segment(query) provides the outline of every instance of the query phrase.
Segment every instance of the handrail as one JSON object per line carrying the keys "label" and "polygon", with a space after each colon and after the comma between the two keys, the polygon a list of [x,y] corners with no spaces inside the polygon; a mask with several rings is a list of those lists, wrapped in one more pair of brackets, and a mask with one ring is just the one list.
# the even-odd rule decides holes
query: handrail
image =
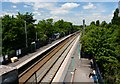
{"label": "handrail", "polygon": [[99,69],[99,68],[96,62],[95,58],[93,58],[93,64],[95,68],[96,73],[98,80],[99,84],[104,84],[104,81]]}

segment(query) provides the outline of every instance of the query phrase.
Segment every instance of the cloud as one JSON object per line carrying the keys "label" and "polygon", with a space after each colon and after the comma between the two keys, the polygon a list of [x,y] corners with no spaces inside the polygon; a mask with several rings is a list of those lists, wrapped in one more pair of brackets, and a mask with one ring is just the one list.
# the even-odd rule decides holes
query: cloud
{"label": "cloud", "polygon": [[8,12],[2,11],[1,15],[0,16],[1,17],[5,16],[3,15],[8,15],[16,17],[15,15],[18,14],[13,12]]}
{"label": "cloud", "polygon": [[80,6],[80,4],[74,3],[66,3],[62,5],[59,7],[55,7],[55,4],[54,6],[55,3],[50,3],[46,2],[48,3],[40,2],[34,2],[36,3],[32,4],[34,10],[45,9],[49,10],[50,12],[50,14],[56,14],[54,15],[59,14],[64,14],[69,13],[70,10],[79,6]]}
{"label": "cloud", "polygon": [[40,15],[42,14],[38,11],[34,11],[33,13],[36,17],[36,15]]}
{"label": "cloud", "polygon": [[24,0],[3,0],[3,2],[8,2],[17,3],[22,1]]}
{"label": "cloud", "polygon": [[83,9],[95,9],[96,7],[94,4],[90,3],[88,3],[88,5],[83,6]]}
{"label": "cloud", "polygon": [[92,15],[86,16],[85,20],[86,18],[86,24],[90,24],[91,21],[94,21],[99,20],[101,23],[103,21],[110,22],[112,18],[112,14],[106,15],[101,14],[97,13],[93,13]]}
{"label": "cloud", "polygon": [[[73,17],[76,19],[77,17],[79,17],[79,22],[75,22],[75,20],[72,21],[73,23],[77,23],[77,24],[83,24],[82,20],[85,19],[85,24],[89,25],[93,21],[99,20],[101,23],[102,21],[106,21],[107,23],[111,22],[112,16],[114,15],[111,13],[111,14],[104,14],[100,12],[94,12],[89,14],[86,14],[85,13],[84,14],[82,12],[80,12],[78,14],[76,14],[76,16]],[[74,21],[74,22],[73,21]]]}
{"label": "cloud", "polygon": [[47,3],[39,2],[35,2],[33,5],[34,10],[38,10],[40,8],[48,9],[52,7],[53,7],[53,3]]}
{"label": "cloud", "polygon": [[[89,25],[91,21],[95,21],[98,20],[102,21],[105,20],[106,22],[110,22],[112,17],[112,14],[109,15],[107,12],[109,11],[104,5],[104,4],[99,3],[95,4],[97,3],[87,3],[87,4],[83,6],[81,3],[74,2],[73,4],[73,2],[71,3],[72,2],[68,3],[69,2],[65,3],[67,2],[61,3],[53,3],[49,2],[51,3],[47,2],[46,3],[44,2],[39,2],[35,1],[37,2],[29,2],[23,3],[24,8],[25,7],[29,6],[29,8],[33,8],[31,10],[34,15],[34,18],[37,19],[36,23],[40,20],[48,18],[53,18],[55,22],[56,21],[60,19],[64,19],[65,21],[69,21],[73,23],[73,24],[80,25],[82,24],[82,20],[84,19],[86,20],[86,24]],[[8,8],[9,12],[8,10],[6,14],[13,15],[11,14],[16,15],[12,12],[16,12],[17,11],[17,8],[13,10],[12,8],[13,11],[10,11]],[[85,9],[94,9],[97,8],[97,10],[82,10]],[[80,6],[82,5],[83,9],[80,8],[79,6]],[[78,8],[74,10],[71,10],[75,8]],[[13,4],[16,5],[17,7],[17,4]],[[101,5],[98,5],[96,4],[100,4]]]}
{"label": "cloud", "polygon": [[118,2],[120,0],[2,0],[2,2],[11,2],[15,3],[20,2]]}
{"label": "cloud", "polygon": [[28,5],[24,5],[25,9],[26,8],[30,7]]}
{"label": "cloud", "polygon": [[62,5],[61,8],[62,9],[70,9],[80,6],[80,4],[74,3],[66,3]]}
{"label": "cloud", "polygon": [[69,12],[68,10],[60,9],[55,9],[50,12],[50,13],[54,15],[61,14],[65,14]]}
{"label": "cloud", "polygon": [[66,14],[70,12],[70,10],[79,6],[80,6],[80,4],[74,3],[66,3],[62,5],[60,6],[62,7],[56,8],[49,9],[52,11],[50,13],[55,15],[58,14]]}
{"label": "cloud", "polygon": [[[2,0],[2,2],[10,2],[14,3],[23,2],[58,2],[59,0]],[[62,1],[60,1],[60,2],[61,2]]]}
{"label": "cloud", "polygon": [[13,7],[12,5],[12,8],[16,8],[18,7],[14,5]]}

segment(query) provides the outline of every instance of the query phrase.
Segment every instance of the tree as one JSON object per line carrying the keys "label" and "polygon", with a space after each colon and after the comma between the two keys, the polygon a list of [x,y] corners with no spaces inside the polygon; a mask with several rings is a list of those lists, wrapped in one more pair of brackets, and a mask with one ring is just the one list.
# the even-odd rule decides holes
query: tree
{"label": "tree", "polygon": [[119,9],[117,8],[114,13],[114,15],[111,21],[112,23],[113,24],[120,25],[120,17],[118,16],[119,12]]}
{"label": "tree", "polygon": [[119,62],[120,56],[120,52],[119,54],[120,48],[120,46],[118,42],[116,41],[118,37],[117,36],[117,32],[119,31],[117,31],[115,26],[111,26],[110,28],[101,27],[90,25],[92,26],[87,27],[86,30],[86,31],[82,38],[82,48],[85,54],[86,55],[93,57],[97,60],[97,63],[99,67],[101,72],[102,72],[102,75],[107,83],[113,83],[117,84],[118,82],[118,78],[119,80],[120,76],[118,76],[119,72],[120,72],[119,68],[120,60]]}
{"label": "tree", "polygon": [[99,25],[102,27],[105,27],[107,25],[106,21],[101,21],[103,22]]}
{"label": "tree", "polygon": [[58,21],[54,23],[54,25],[55,31],[60,33],[61,35],[62,36],[67,35],[74,32],[78,30],[74,25],[74,28],[71,22],[69,22],[62,20],[58,20]]}
{"label": "tree", "polygon": [[[33,14],[31,13],[26,12],[25,14],[24,14],[17,12],[19,13],[15,16],[17,17],[6,15],[1,18],[0,19],[2,19],[2,46],[3,44],[2,50],[3,50],[2,54],[4,55],[7,54],[11,54],[9,53],[14,52],[14,54],[16,54],[15,51],[19,49],[23,49],[25,48],[26,50],[26,41],[27,39],[28,47],[28,48],[31,47],[31,43],[34,41],[38,42],[38,43],[42,42],[40,43],[47,43],[50,38],[56,33],[60,33],[61,37],[67,35],[71,33],[73,33],[73,32],[78,30],[75,26],[74,28],[71,22],[67,22],[62,20],[56,21],[58,22],[53,22],[53,19],[51,18],[44,20],[40,20],[38,24],[34,24],[35,20],[36,21],[33,17]],[[26,28],[27,32],[26,34],[25,30]],[[27,34],[27,38],[26,40],[26,36]]]}
{"label": "tree", "polygon": [[18,15],[16,15],[18,20],[19,19],[20,19],[27,22],[27,24],[32,24],[37,20],[33,19],[33,14],[31,13],[26,12],[25,14],[22,14],[18,12]]}
{"label": "tree", "polygon": [[[25,41],[26,40],[25,35],[25,30],[24,32],[25,28],[25,20],[26,22],[27,36],[28,36],[27,41],[28,39],[28,45],[32,44],[30,43],[34,41],[35,41],[36,33],[36,31],[33,23],[37,20],[33,19],[33,14],[31,13],[26,12],[25,14],[22,14],[18,12],[18,15],[16,15],[17,17],[16,18],[19,22],[20,23],[15,26],[23,27],[22,28],[22,29],[24,33],[24,38],[23,36],[24,40]],[[25,43],[24,41],[24,46],[26,43],[26,41]],[[23,24],[20,24],[21,23]],[[22,45],[22,47],[23,47],[23,46]]]}
{"label": "tree", "polygon": [[28,22],[27,23],[27,29],[28,35],[28,39],[27,39],[29,44],[29,46],[31,42],[35,40],[35,31],[34,24],[32,24],[36,21],[33,19],[33,17],[32,13],[28,14],[30,13],[22,14],[18,13],[18,15],[16,15],[16,18],[13,16],[6,15],[2,17],[2,35],[3,49],[3,53],[7,54],[8,53],[12,50],[15,50],[25,47],[26,42],[25,41],[25,23],[24,21]]}
{"label": "tree", "polygon": [[[40,20],[37,26],[37,28],[39,36],[38,37],[42,40],[46,40],[50,37],[51,37],[54,32],[55,32],[53,26],[53,19],[49,19],[45,20]],[[42,37],[42,38],[41,39],[41,37]]]}
{"label": "tree", "polygon": [[100,21],[98,19],[96,22],[96,26],[99,26],[100,25]]}
{"label": "tree", "polygon": [[95,25],[95,22],[93,21],[89,24],[91,25]]}

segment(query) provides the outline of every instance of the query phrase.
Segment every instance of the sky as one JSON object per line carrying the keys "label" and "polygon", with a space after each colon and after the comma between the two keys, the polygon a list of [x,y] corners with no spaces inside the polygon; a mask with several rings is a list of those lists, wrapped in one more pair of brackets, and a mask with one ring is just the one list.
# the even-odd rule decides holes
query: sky
{"label": "sky", "polygon": [[[19,12],[25,14],[27,12],[32,13],[35,20],[36,19],[38,20],[34,23],[38,23],[38,21],[44,19],[53,18],[55,22],[61,19],[63,19],[65,21],[71,22],[75,25],[82,25],[83,18],[88,26],[91,22],[92,21],[100,20],[100,22],[105,21],[108,23],[110,22],[113,16],[113,14],[115,10],[118,6],[118,0],[68,0],[53,0],[55,1],[49,0],[16,0],[2,0],[0,4],[0,16],[3,16],[7,14],[11,15],[15,15]],[[105,1],[107,2],[104,2]]]}

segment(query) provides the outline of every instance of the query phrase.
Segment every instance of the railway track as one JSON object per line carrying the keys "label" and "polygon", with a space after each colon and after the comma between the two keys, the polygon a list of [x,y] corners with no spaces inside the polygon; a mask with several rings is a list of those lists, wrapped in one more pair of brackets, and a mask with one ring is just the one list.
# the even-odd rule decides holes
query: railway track
{"label": "railway track", "polygon": [[[61,54],[59,56],[48,70],[44,76],[43,76],[39,82],[40,84],[40,82],[44,82],[51,83],[53,79],[60,67],[66,57],[69,52],[69,51],[71,48],[74,42],[74,40],[76,38],[72,38],[74,39],[69,42],[67,44],[63,49],[60,50],[62,51]],[[56,53],[56,55],[57,55],[57,54]]]}
{"label": "railway track", "polygon": [[64,60],[71,47],[74,42],[74,39],[77,37],[74,35],[70,37],[68,37],[70,38],[66,40],[61,43],[56,47],[52,49],[49,53],[44,56],[38,61],[34,64],[35,65],[29,68],[21,74],[19,76],[19,83],[25,84],[29,82],[38,82],[36,83],[45,82],[52,82],[52,80],[54,77],[57,71]]}

